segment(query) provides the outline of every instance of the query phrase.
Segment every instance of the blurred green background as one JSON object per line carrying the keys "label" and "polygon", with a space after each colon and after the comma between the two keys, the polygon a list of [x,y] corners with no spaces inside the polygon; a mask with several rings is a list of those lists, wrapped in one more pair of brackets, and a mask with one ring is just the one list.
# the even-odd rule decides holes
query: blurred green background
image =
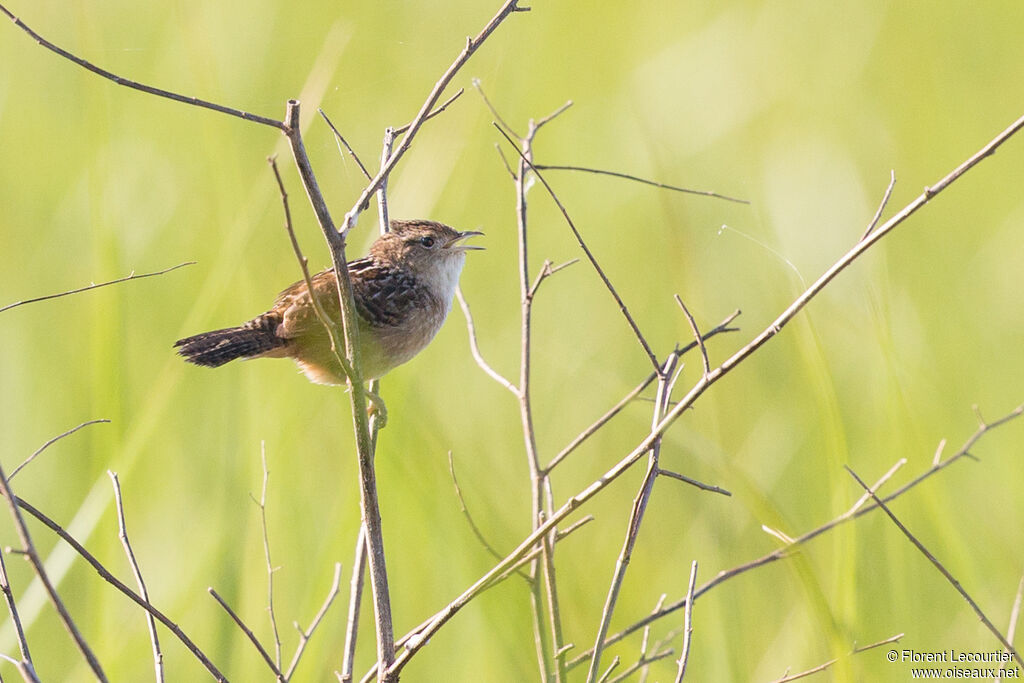
{"label": "blurred green background", "polygon": [[[334,561],[345,563],[343,593],[310,645],[295,680],[329,681],[340,664],[351,554],[359,521],[351,422],[344,392],[308,384],[287,361],[236,363],[214,372],[187,366],[170,349],[178,337],[247,320],[298,276],[266,156],[280,153],[300,240],[316,268],[330,261],[279,132],[120,88],[46,52],[8,21],[0,24],[0,304],[196,260],[185,270],[0,313],[0,429],[7,472],[49,438],[88,419],[110,418],[57,444],[14,481],[16,490],[64,525],[127,581],[106,469],[119,472],[132,539],[154,602],[186,629],[232,680],[270,680],[263,662],[205,591],[213,585],[267,641],[265,570],[258,507],[261,442],[269,463],[268,513],[278,616],[287,659],[330,585]],[[423,130],[390,184],[392,216],[427,217],[488,233],[461,278],[486,356],[500,372],[516,377],[519,333],[513,187],[493,148],[499,137],[470,79],[477,76],[508,122],[519,130],[571,99],[576,104],[536,140],[537,161],[600,167],[747,198],[751,206],[677,194],[608,178],[550,172],[550,180],[660,355],[691,335],[671,296],[679,292],[705,329],[740,307],[742,331],[710,344],[713,363],[743,345],[857,240],[896,170],[893,213],[1024,113],[1024,5],[1015,0],[980,3],[778,2],[533,3],[533,11],[511,17],[454,81],[468,93]],[[872,482],[901,457],[909,460],[890,488],[926,469],[941,438],[953,452],[975,429],[974,404],[991,420],[1023,402],[1024,140],[1014,139],[845,272],[783,333],[699,401],[664,440],[663,465],[734,492],[728,499],[665,480],[657,484],[611,629],[615,632],[649,612],[660,594],[683,595],[691,560],[700,562],[699,581],[779,547],[762,523],[795,537],[845,511],[860,494],[842,464]],[[126,77],[280,119],[291,97],[302,99],[308,149],[336,219],[349,207],[365,181],[314,112],[322,106],[366,161],[375,163],[384,126],[409,122],[443,70],[499,3],[330,2],[167,2],[12,0],[9,9],[55,43]],[[470,358],[463,317],[456,310],[432,346],[382,383],[391,417],[377,459],[397,633],[403,633],[452,599],[492,564],[461,516],[448,471],[449,449],[475,519],[494,546],[510,550],[529,528],[529,483],[515,403]],[[813,542],[795,557],[721,585],[697,602],[688,680],[766,681],[904,631],[903,647],[918,650],[994,650],[997,644],[962,600],[889,521],[875,513]],[[974,454],[901,499],[893,508],[1004,630],[1024,564],[1022,423],[986,435]],[[534,400],[543,462],[649,372],[648,362],[590,266],[581,262],[546,283],[535,306]],[[512,681],[537,679],[527,589],[514,578],[462,611],[405,670],[404,681]],[[641,470],[625,475],[584,509],[598,519],[559,546],[557,557],[566,640],[590,648]],[[113,680],[148,680],[152,668],[143,614],[33,523],[69,608]],[[89,674],[19,558],[6,557],[43,680],[89,680]],[[637,401],[554,474],[559,504],[601,474],[646,434],[651,403]],[[536,186],[530,195],[532,269],[582,256],[548,197]],[[885,661],[885,647],[841,662],[822,679],[908,680],[910,667]],[[170,680],[204,680],[205,672],[165,630],[161,634]],[[361,254],[377,230],[369,212],[350,241],[350,256]],[[368,602],[356,672],[374,659]],[[636,661],[638,636],[605,654]],[[651,680],[670,680],[675,668],[670,658],[653,666]],[[654,640],[683,622],[679,612],[657,624]],[[16,654],[9,623],[4,622],[0,653]],[[3,522],[0,543],[16,545],[13,526]]]}

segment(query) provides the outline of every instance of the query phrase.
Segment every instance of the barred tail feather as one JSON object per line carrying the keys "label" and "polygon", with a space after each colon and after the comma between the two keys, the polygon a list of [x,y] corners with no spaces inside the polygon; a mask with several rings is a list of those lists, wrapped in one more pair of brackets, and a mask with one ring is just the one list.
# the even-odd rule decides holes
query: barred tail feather
{"label": "barred tail feather", "polygon": [[253,326],[249,325],[212,331],[178,340],[174,345],[178,349],[177,353],[193,364],[208,367],[217,367],[237,358],[250,358],[265,354],[277,348],[284,346],[286,342],[265,326]]}

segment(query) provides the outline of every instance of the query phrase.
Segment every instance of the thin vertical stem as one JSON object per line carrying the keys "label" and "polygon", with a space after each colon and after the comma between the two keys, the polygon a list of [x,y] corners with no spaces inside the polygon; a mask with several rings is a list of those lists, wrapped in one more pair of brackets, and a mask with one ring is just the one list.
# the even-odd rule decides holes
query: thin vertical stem
{"label": "thin vertical stem", "polygon": [[[645,511],[659,471],[659,461],[661,441],[660,436],[653,441],[649,452],[648,467],[634,502],[622,548],[616,563],[600,622],[587,677],[588,683],[593,683],[598,679],[601,655],[612,617],[638,535]],[[660,369],[652,420],[652,429],[661,421],[669,405],[669,387],[678,356],[673,352]]]}

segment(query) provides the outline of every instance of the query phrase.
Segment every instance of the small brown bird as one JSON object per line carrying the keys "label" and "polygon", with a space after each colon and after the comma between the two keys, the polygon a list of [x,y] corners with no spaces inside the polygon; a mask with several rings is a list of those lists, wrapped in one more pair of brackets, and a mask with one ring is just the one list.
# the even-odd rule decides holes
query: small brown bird
{"label": "small brown bird", "polygon": [[[363,380],[376,379],[419,353],[436,336],[450,309],[466,251],[484,248],[461,243],[467,238],[484,233],[457,230],[437,222],[422,220],[391,220],[390,231],[374,241],[368,256],[347,263],[358,319]],[[215,368],[237,358],[293,358],[310,381],[325,384],[345,383],[345,374],[331,348],[330,338],[316,314],[305,280],[296,282],[281,293],[269,311],[238,327],[211,331],[176,341],[179,354],[193,364]],[[311,277],[313,288],[327,316],[340,325],[336,275],[332,267]]]}

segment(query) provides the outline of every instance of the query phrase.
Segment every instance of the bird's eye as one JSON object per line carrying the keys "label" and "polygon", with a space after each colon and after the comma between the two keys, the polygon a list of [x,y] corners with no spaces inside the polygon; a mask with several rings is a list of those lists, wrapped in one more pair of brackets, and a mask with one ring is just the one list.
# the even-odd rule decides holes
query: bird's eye
{"label": "bird's eye", "polygon": [[424,236],[419,240],[422,245],[428,249],[433,247],[435,243],[435,239],[430,236]]}

